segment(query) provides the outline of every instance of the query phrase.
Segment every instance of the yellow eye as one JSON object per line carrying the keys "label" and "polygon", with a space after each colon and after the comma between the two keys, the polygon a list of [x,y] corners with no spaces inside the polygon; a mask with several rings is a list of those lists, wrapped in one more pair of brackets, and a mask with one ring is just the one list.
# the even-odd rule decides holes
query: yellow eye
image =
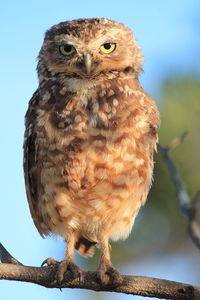
{"label": "yellow eye", "polygon": [[74,53],[75,53],[76,49],[71,45],[70,44],[66,44],[59,47],[59,49],[60,53],[65,56],[68,56]]}
{"label": "yellow eye", "polygon": [[105,54],[109,54],[113,52],[116,48],[116,43],[105,43],[100,46],[100,51]]}

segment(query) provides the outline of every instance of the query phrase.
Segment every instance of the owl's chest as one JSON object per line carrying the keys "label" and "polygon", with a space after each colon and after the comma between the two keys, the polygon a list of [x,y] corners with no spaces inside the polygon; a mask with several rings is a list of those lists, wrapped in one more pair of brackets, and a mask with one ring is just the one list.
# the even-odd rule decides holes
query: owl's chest
{"label": "owl's chest", "polygon": [[[111,182],[112,186],[109,186],[109,190],[113,189],[114,184],[123,185],[125,180],[132,185],[133,180],[141,183],[145,181],[149,173],[151,167],[148,134],[149,130],[145,114],[138,107],[134,107],[131,103],[130,99],[122,94],[117,95],[111,87],[108,91],[101,90],[97,93],[93,91],[89,93],[83,90],[79,95],[73,95],[68,98],[64,95],[52,100],[51,109],[41,112],[41,106],[39,111],[37,120],[38,144],[38,161],[42,166],[42,177],[44,184],[51,181],[52,184],[58,183],[72,191],[88,191],[91,187],[96,186],[104,188],[105,182]],[[130,177],[129,181],[126,180]]]}
{"label": "owl's chest", "polygon": [[[87,193],[94,186],[94,191],[106,188],[110,193],[114,186],[121,188],[125,185],[133,185],[133,180],[141,185],[149,174],[150,162],[148,144],[145,145],[146,141],[143,135],[138,137],[138,133],[131,126],[130,128],[119,122],[116,115],[112,118],[110,118],[112,126],[109,126],[109,119],[103,110],[99,112],[93,111],[85,111],[77,110],[70,114],[68,110],[64,110],[58,114],[55,110],[52,114],[41,117],[40,123],[44,126],[39,127],[43,134],[43,138],[40,133],[38,140],[38,160],[42,166],[42,181],[46,184],[51,182],[52,186],[56,184],[64,187],[75,193],[78,191],[83,194]],[[102,115],[105,117],[101,120]],[[114,124],[117,123],[117,128]]]}
{"label": "owl's chest", "polygon": [[[99,102],[93,101],[88,106],[77,105],[77,102],[69,102],[63,107],[54,106],[51,111],[42,113],[38,116],[36,129],[37,133],[37,162],[41,171],[41,184],[44,192],[41,196],[41,204],[48,203],[48,209],[56,215],[59,210],[59,216],[66,218],[66,209],[69,214],[75,215],[81,224],[85,224],[88,219],[93,218],[95,211],[100,221],[104,214],[118,211],[120,217],[125,218],[130,214],[134,213],[145,199],[150,185],[152,172],[152,159],[150,154],[148,138],[148,129],[146,125],[146,120],[143,114],[139,115],[140,111],[134,108],[127,109],[127,107],[120,106],[117,99],[111,99],[113,102],[103,101]],[[131,207],[130,212],[125,211],[127,207]],[[86,220],[80,221],[80,220],[84,214]],[[137,206],[134,199],[138,199],[139,201]]]}

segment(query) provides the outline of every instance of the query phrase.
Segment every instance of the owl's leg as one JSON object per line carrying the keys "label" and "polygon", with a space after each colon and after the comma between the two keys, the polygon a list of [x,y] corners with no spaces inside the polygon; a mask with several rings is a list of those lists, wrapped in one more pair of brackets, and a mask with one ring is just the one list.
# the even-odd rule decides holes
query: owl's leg
{"label": "owl's leg", "polygon": [[98,270],[98,276],[100,280],[101,284],[106,285],[111,285],[116,287],[122,283],[122,276],[112,265],[110,256],[109,241],[107,237],[106,236],[102,236],[100,240],[101,250],[100,262]]}
{"label": "owl's leg", "polygon": [[63,281],[65,273],[68,273],[66,274],[67,278],[69,275],[69,279],[67,280],[72,280],[78,278],[80,282],[82,278],[82,273],[78,266],[73,262],[75,261],[74,254],[74,250],[76,242],[76,235],[73,233],[72,233],[67,236],[66,241],[67,243],[66,254],[63,261],[59,263],[58,267],[57,276],[58,281],[61,282]]}
{"label": "owl's leg", "polygon": [[82,279],[82,273],[78,266],[74,263],[75,258],[74,257],[74,250],[76,242],[76,235],[73,233],[70,234],[69,233],[66,239],[67,244],[66,253],[66,254],[63,261],[59,262],[57,261],[53,258],[49,258],[45,260],[42,264],[43,267],[46,263],[48,266],[52,265],[56,265],[58,266],[57,273],[57,279],[59,283],[62,283],[64,278],[65,273],[69,273],[66,275],[68,278],[68,280],[72,280],[78,278],[80,282]]}

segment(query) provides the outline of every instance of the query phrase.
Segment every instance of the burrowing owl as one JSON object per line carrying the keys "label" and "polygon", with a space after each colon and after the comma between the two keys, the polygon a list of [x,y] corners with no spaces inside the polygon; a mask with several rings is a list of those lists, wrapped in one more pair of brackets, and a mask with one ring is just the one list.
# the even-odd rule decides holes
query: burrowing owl
{"label": "burrowing owl", "polygon": [[124,239],[128,237],[139,209],[145,202],[151,184],[153,165],[153,152],[156,147],[157,139],[157,129],[159,125],[159,114],[155,104],[149,96],[145,93],[140,85],[138,78],[143,58],[131,30],[120,23],[104,18],[67,21],[54,26],[47,31],[39,56],[38,68],[39,86],[30,101],[26,117],[26,125],[24,149],[24,169],[27,195],[33,220],[40,234],[45,236],[51,233],[62,236],[67,242],[66,256],[58,269],[58,277],[61,281],[65,272],[71,272],[73,277],[80,276],[81,271],[74,263],[74,248],[83,256],[92,256],[95,244],[99,244],[101,248],[100,264],[98,270],[99,278],[103,284],[111,280],[119,280],[120,274],[113,269],[110,258],[109,247],[109,240]]}

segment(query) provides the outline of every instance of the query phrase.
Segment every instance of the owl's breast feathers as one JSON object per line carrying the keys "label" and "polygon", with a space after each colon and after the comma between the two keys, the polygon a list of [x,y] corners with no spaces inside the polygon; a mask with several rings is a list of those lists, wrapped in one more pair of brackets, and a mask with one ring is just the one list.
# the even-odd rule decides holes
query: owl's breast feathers
{"label": "owl's breast feathers", "polygon": [[157,129],[159,125],[159,116],[157,108],[149,96],[145,94],[139,85],[138,80],[119,78],[86,85],[77,81],[77,85],[56,84],[52,81],[45,82],[34,95],[30,102],[28,111],[26,115],[26,127],[24,149],[24,166],[27,194],[33,219],[40,233],[45,235],[51,232],[65,236],[66,231],[73,229],[77,231],[88,239],[96,241],[99,225],[109,230],[109,236],[114,239],[125,238],[129,233],[140,206],[145,202],[151,183],[153,164],[152,156],[157,142]]}

